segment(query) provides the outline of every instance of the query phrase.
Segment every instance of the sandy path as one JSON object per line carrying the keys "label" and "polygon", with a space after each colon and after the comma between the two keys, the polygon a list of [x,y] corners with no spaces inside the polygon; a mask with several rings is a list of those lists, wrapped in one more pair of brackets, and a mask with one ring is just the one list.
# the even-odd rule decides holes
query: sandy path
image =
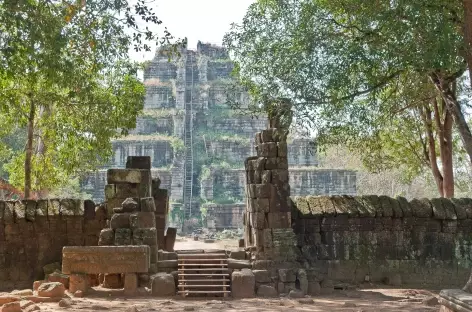
{"label": "sandy path", "polygon": [[40,304],[41,311],[108,311],[141,312],[159,311],[163,312],[186,311],[212,312],[219,311],[238,312],[242,311],[249,312],[299,311],[368,312],[415,312],[438,311],[438,306],[432,307],[425,306],[420,302],[430,293],[422,290],[422,294],[413,294],[408,290],[386,289],[367,289],[360,291],[335,291],[334,295],[326,296],[312,297],[313,303],[302,303],[297,299],[282,298],[266,299],[244,299],[240,300],[226,299],[212,299],[202,300],[173,298],[165,299],[158,299],[150,297],[132,298],[124,298],[117,292],[109,293],[101,292],[86,298],[75,298],[73,305],[69,308],[60,308],[57,303]]}

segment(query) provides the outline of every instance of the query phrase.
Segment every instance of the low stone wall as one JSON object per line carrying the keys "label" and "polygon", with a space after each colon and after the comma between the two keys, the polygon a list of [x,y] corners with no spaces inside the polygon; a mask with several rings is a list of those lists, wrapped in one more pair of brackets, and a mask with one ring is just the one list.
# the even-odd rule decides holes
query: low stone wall
{"label": "low stone wall", "polygon": [[472,199],[414,199],[410,202],[403,198],[390,198],[386,196],[363,196],[359,197],[345,196],[319,197],[294,197],[294,209],[292,213],[292,227],[298,238],[298,245],[305,260],[318,271],[318,275],[338,281],[351,282],[362,282],[366,280],[414,286],[433,287],[463,286],[469,277],[472,254]]}
{"label": "low stone wall", "polygon": [[70,199],[51,199],[49,200],[27,201],[0,201],[0,291],[16,289],[31,288],[34,280],[40,280],[43,276],[43,266],[61,261],[62,247],[67,246],[97,246],[100,230],[106,226],[106,211],[104,207],[96,208],[94,202]]}

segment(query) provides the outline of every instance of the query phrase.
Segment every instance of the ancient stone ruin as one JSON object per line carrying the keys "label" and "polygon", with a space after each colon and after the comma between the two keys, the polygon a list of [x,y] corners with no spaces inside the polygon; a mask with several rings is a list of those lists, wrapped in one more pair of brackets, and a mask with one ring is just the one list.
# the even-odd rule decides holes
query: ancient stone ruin
{"label": "ancient stone ruin", "polygon": [[[227,92],[231,90],[232,79],[230,75],[233,65],[226,51],[222,48],[207,44],[199,43],[196,51],[182,50],[182,58],[169,62],[164,50],[159,50],[144,72],[144,82],[147,89],[143,115],[137,118],[136,128],[127,136],[113,142],[113,158],[107,166],[90,175],[81,182],[82,189],[93,195],[94,202],[105,200],[102,191],[106,183],[107,168],[124,168],[128,156],[151,156],[151,172],[153,177],[159,177],[163,188],[168,190],[171,210],[170,221],[177,223],[185,219],[199,218],[202,211],[210,227],[217,229],[231,229],[240,228],[246,200],[245,195],[246,176],[243,160],[256,153],[254,135],[266,127],[266,115],[254,118],[231,109],[227,103]],[[309,139],[290,137],[287,141],[287,158],[290,169],[291,195],[356,195],[356,172],[348,170],[319,169],[315,145]],[[243,109],[248,96],[243,94]]]}

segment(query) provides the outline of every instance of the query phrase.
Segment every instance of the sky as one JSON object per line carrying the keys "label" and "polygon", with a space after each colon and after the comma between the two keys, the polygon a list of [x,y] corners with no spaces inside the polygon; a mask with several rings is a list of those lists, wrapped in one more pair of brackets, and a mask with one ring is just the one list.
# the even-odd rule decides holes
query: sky
{"label": "sky", "polygon": [[[244,17],[247,7],[256,0],[156,0],[150,4],[158,17],[164,23],[155,29],[162,35],[165,26],[175,38],[181,38],[188,37],[188,49],[195,49],[199,40],[205,42],[221,45],[224,34],[230,29],[231,22],[240,23]],[[153,56],[155,51],[151,52],[134,52],[133,50],[131,57],[135,60],[139,61],[150,60]]]}

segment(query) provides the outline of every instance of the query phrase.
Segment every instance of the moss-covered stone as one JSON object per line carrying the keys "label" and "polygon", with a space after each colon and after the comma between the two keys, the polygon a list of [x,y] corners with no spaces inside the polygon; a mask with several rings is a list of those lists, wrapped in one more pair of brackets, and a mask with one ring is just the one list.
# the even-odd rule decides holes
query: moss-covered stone
{"label": "moss-covered stone", "polygon": [[456,220],[458,219],[457,214],[456,214],[454,205],[451,201],[450,199],[444,198],[440,198],[440,200],[444,209],[446,218],[448,220]]}
{"label": "moss-covered stone", "polygon": [[318,197],[319,203],[320,205],[324,215],[328,216],[332,216],[336,215],[336,211],[334,207],[334,205],[330,197],[328,196],[320,196]]}
{"label": "moss-covered stone", "polygon": [[433,216],[435,219],[444,220],[446,219],[446,214],[444,208],[440,199],[438,198],[434,198],[430,200],[432,206],[433,212]]}
{"label": "moss-covered stone", "polygon": [[379,196],[379,199],[381,207],[381,213],[382,217],[393,217],[394,214],[393,213],[392,202],[390,201],[390,197],[384,195],[380,195],[382,196]]}
{"label": "moss-covered stone", "polygon": [[308,203],[311,213],[314,216],[322,216],[323,214],[323,210],[319,200],[318,197],[314,196],[307,196],[306,199]]}
{"label": "moss-covered stone", "polygon": [[400,206],[401,210],[402,208],[403,217],[411,217],[413,216],[412,207],[406,198],[399,196],[396,198]]}
{"label": "moss-covered stone", "polygon": [[336,195],[331,198],[337,215],[343,215],[358,216],[359,213],[355,205],[351,202],[347,200],[343,197],[338,195]]}
{"label": "moss-covered stone", "polygon": [[354,200],[358,203],[357,207],[359,212],[359,216],[362,217],[375,217],[376,213],[375,214],[375,210],[372,210],[372,207],[365,203],[363,197],[359,196],[353,196]]}
{"label": "moss-covered stone", "polygon": [[423,199],[413,199],[410,203],[412,207],[413,216],[420,218],[431,218],[433,215],[433,211],[432,206],[429,200],[425,198],[421,198]]}
{"label": "moss-covered stone", "polygon": [[301,196],[298,196],[294,198],[294,202],[301,217],[307,216],[310,215],[310,208],[307,201],[305,197]]}
{"label": "moss-covered stone", "polygon": [[375,212],[375,216],[378,217],[383,217],[381,204],[378,196],[374,195],[365,195],[361,197],[365,207],[372,213]]}
{"label": "moss-covered stone", "polygon": [[451,203],[454,205],[455,212],[458,219],[464,219],[471,218],[472,216],[471,214],[472,210],[470,206],[468,209],[467,201],[466,201],[462,198],[454,198],[450,199]]}

